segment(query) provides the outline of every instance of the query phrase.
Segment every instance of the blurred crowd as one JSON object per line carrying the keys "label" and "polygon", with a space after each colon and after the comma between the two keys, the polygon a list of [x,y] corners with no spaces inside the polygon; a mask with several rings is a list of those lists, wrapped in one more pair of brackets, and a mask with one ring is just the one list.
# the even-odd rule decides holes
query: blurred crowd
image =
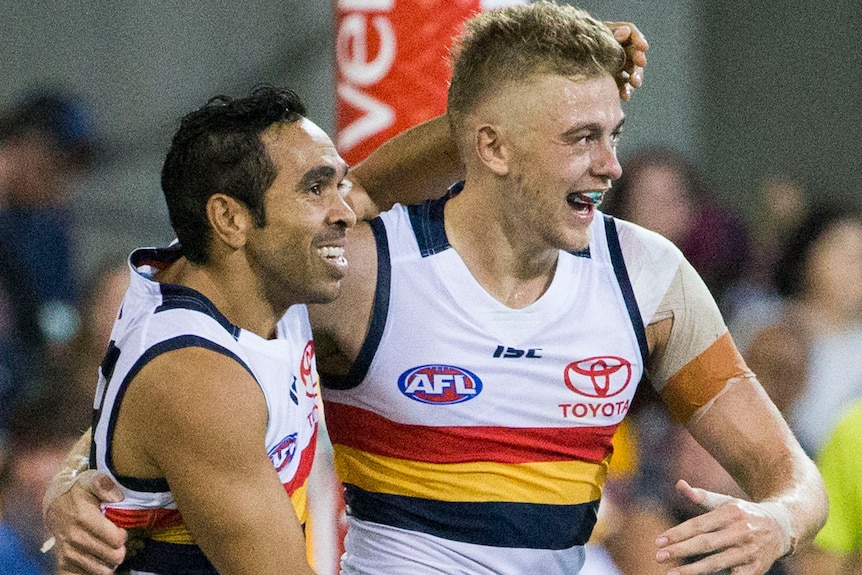
{"label": "blurred crowd", "polygon": [[[775,566],[772,573],[785,575],[859,573],[862,544],[862,470],[856,456],[862,448],[862,217],[853,206],[812,202],[806,190],[782,175],[767,174],[744,194],[746,213],[716,197],[698,166],[678,151],[658,147],[641,149],[623,157],[623,176],[613,187],[601,209],[662,234],[674,242],[703,277],[718,302],[739,349],[802,443],[824,472],[832,504],[830,519],[814,549],[803,551]],[[91,173],[103,151],[86,103],[64,92],[44,91],[27,95],[0,116],[0,575],[46,575],[53,572],[51,555],[38,551],[45,536],[40,507],[45,486],[74,440],[89,426],[98,367],[128,279],[124,253],[111,256],[89,276],[81,278],[71,234],[70,192]],[[669,421],[649,385],[643,383],[629,418],[616,437],[616,451],[585,574],[650,575],[667,571],[652,560],[656,535],[698,511],[680,504],[672,489],[679,477],[705,489],[746,496],[683,428]],[[332,483],[331,472],[318,481]]]}
{"label": "blurred crowd", "polygon": [[47,89],[28,93],[0,115],[0,574],[37,575],[53,573],[53,556],[38,551],[46,536],[41,515],[41,500],[48,482],[72,444],[90,424],[98,366],[108,340],[113,320],[128,281],[124,254],[110,258],[90,277],[82,277],[74,242],[71,202],[104,154],[87,102],[63,90]]}

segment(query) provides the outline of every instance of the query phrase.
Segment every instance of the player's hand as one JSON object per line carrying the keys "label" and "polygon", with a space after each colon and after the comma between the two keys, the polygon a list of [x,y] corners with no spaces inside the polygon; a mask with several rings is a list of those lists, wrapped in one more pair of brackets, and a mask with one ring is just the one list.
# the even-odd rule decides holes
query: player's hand
{"label": "player's hand", "polygon": [[656,558],[659,563],[686,558],[698,557],[697,562],[673,568],[668,575],[703,575],[719,573],[738,575],[764,575],[776,560],[785,555],[787,534],[781,524],[769,510],[763,505],[692,487],[681,479],[676,486],[677,491],[688,500],[704,509],[705,513],[668,530],[658,537],[656,543],[659,548]]}
{"label": "player's hand", "polygon": [[620,95],[623,100],[629,100],[634,89],[642,85],[644,68],[647,62],[645,54],[649,46],[644,36],[633,23],[626,22],[604,22],[610,29],[616,38],[625,49],[626,55],[626,61],[622,75],[616,79],[620,90]]}
{"label": "player's hand", "polygon": [[90,470],[80,473],[71,488],[48,504],[45,511],[46,524],[55,538],[54,548],[57,554],[59,575],[110,575],[125,557],[126,531],[116,526],[101,513],[100,502],[117,502],[123,499],[122,491],[104,474]]}

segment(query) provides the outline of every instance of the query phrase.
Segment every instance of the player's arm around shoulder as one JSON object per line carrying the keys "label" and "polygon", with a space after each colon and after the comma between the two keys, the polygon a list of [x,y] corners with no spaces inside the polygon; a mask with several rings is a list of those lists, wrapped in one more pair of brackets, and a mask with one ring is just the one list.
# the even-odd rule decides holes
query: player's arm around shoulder
{"label": "player's arm around shoulder", "polygon": [[268,414],[264,396],[251,374],[237,361],[214,351],[192,347],[166,353],[152,360],[135,378],[128,388],[115,430],[114,461],[119,472],[140,476],[163,476],[170,486],[186,526],[197,543],[221,574],[239,574],[313,573],[306,560],[305,541],[298,518],[266,452],[265,441]]}

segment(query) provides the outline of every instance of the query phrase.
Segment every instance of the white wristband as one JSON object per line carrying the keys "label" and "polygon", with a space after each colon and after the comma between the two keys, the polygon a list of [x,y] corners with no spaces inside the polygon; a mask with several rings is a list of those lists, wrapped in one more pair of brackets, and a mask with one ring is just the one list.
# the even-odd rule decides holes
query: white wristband
{"label": "white wristband", "polygon": [[767,501],[759,504],[764,513],[768,516],[776,520],[780,527],[781,527],[784,547],[782,556],[787,556],[794,553],[797,545],[797,538],[793,531],[790,518],[790,514],[787,508],[783,505],[777,502]]}

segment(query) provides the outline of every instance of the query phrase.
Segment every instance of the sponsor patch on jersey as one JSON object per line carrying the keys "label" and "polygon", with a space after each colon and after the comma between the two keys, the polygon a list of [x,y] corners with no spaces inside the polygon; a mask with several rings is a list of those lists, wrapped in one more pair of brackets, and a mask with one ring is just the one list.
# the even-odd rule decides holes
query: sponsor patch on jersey
{"label": "sponsor patch on jersey", "polygon": [[409,398],[423,403],[449,405],[463,402],[475,398],[482,390],[482,382],[476,375],[465,369],[454,366],[434,364],[416,367],[402,373],[398,380],[398,385],[401,392]]}
{"label": "sponsor patch on jersey", "polygon": [[295,456],[297,449],[297,443],[298,433],[292,433],[280,441],[268,454],[271,461],[277,472],[288,466]]}
{"label": "sponsor patch on jersey", "polygon": [[300,377],[305,390],[306,397],[316,398],[318,394],[317,386],[318,384],[316,375],[313,368],[315,353],[313,340],[309,340],[304,348],[300,363]]}
{"label": "sponsor patch on jersey", "polygon": [[627,388],[631,380],[632,374],[632,367],[630,362],[624,358],[615,356],[597,356],[576,361],[567,365],[564,371],[564,380],[567,387],[572,391],[580,395],[593,398],[607,398],[615,396]]}

